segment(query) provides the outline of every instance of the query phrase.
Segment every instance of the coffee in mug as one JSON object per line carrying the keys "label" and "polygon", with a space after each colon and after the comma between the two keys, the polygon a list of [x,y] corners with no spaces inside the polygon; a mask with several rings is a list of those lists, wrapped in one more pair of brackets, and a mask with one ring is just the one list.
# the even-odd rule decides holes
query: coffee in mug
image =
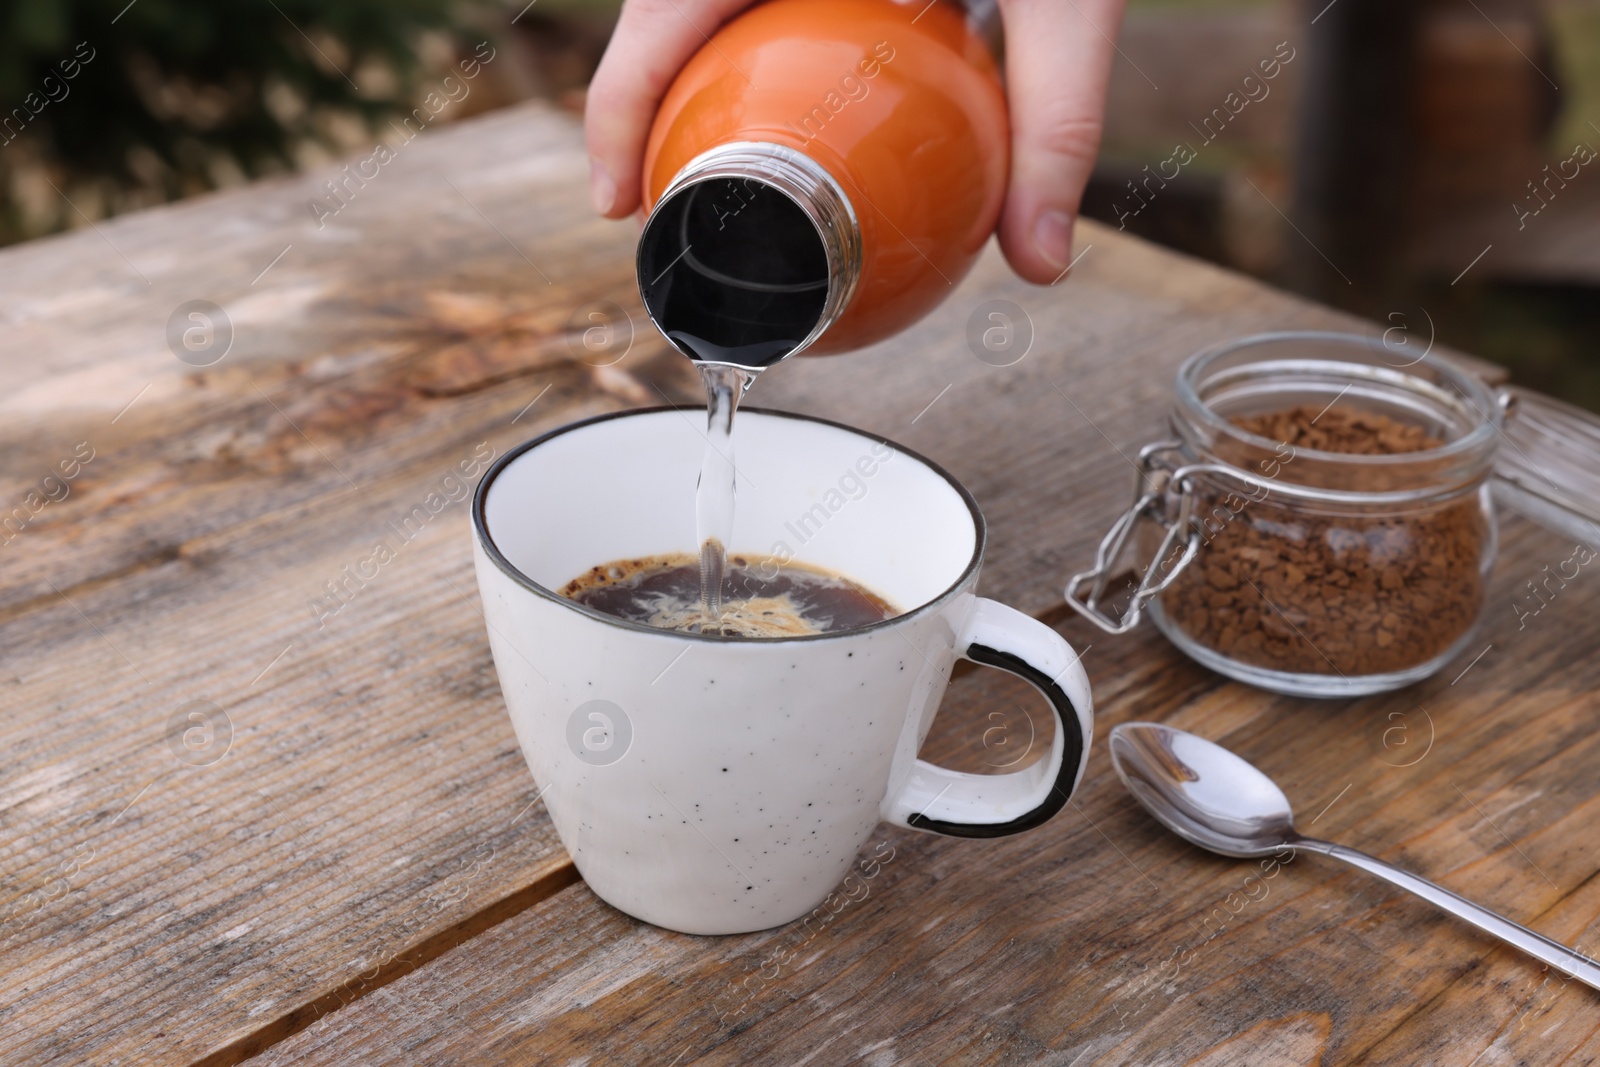
{"label": "coffee in mug", "polygon": [[[748,638],[792,637],[850,630],[894,617],[898,612],[884,599],[844,575],[796,562],[785,563],[776,557],[753,559],[736,554],[728,558],[722,585],[720,631],[725,636]],[[708,632],[703,606],[701,561],[686,552],[615,561],[591,569],[561,588],[561,595],[608,615],[665,630]]]}

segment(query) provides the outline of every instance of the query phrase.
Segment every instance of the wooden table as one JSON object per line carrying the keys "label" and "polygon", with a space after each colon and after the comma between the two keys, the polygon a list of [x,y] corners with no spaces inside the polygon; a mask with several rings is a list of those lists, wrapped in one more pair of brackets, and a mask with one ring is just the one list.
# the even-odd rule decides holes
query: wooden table
{"label": "wooden table", "polygon": [[[723,939],[676,935],[628,919],[589,894],[557,841],[507,722],[478,609],[465,508],[445,477],[459,461],[584,415],[646,404],[697,402],[687,365],[645,330],[631,273],[632,225],[598,222],[584,206],[585,161],[572,118],[530,106],[420,137],[320,230],[308,206],[326,172],[260,184],[0,252],[2,504],[27,520],[4,538],[0,590],[0,1063],[885,1064],[1585,1063],[1600,1055],[1600,1002],[1418,902],[1308,856],[1240,905],[1247,867],[1199,853],[1160,830],[1119,786],[1098,743],[1082,792],[1046,829],[989,843],[880,829],[869,848],[889,857],[860,899],[818,932],[794,927]],[[1158,432],[1174,366],[1200,345],[1268,327],[1362,325],[1225,273],[1084,224],[1075,276],[1057,290],[1024,287],[991,254],[940,310],[900,339],[846,359],[793,361],[763,380],[755,400],[863,425],[937,458],[973,489],[993,528],[983,590],[1047,620],[1084,651],[1104,731],[1127,718],[1161,719],[1225,742],[1275,775],[1315,831],[1400,862],[1562,940],[1593,948],[1600,903],[1599,589],[1587,571],[1519,631],[1513,603],[1527,581],[1572,552],[1560,538],[1508,517],[1481,644],[1435,679],[1389,697],[1320,703],[1271,696],[1218,679],[1147,631],[1112,640],[1065,613],[1058,590],[1126,500],[1129,453]],[[1020,717],[1032,701],[993,671],[958,676],[924,756],[979,771],[991,712]],[[1006,369],[980,363],[963,340],[968,315],[993,297],[1022,305],[1036,332],[1028,357]],[[629,308],[639,330],[624,360],[594,369],[574,355],[572,314],[595,300]],[[174,308],[213,300],[233,323],[231,351],[207,368],[180,362],[165,339]],[[395,519],[432,499],[438,511],[375,575],[361,565]],[[795,965],[775,973],[762,960],[794,949]]]}

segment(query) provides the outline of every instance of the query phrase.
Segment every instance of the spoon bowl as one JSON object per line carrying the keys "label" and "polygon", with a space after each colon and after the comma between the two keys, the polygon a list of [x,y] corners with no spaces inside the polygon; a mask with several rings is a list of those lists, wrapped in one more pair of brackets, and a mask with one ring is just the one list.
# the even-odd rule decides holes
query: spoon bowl
{"label": "spoon bowl", "polygon": [[1251,858],[1273,854],[1300,839],[1294,829],[1291,806],[1280,788],[1260,770],[1226,749],[1196,735],[1155,723],[1131,723],[1118,726],[1111,731],[1109,746],[1115,771],[1140,804],[1173,832],[1197,846],[1232,857]]}

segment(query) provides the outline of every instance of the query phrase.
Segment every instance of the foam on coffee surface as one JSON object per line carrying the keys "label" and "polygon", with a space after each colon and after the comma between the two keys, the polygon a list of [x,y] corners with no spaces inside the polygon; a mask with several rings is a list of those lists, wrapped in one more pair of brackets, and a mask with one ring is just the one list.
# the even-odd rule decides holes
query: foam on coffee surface
{"label": "foam on coffee surface", "polygon": [[[890,618],[899,613],[885,600],[846,577],[814,567],[734,554],[728,560],[720,625],[723,636],[762,639],[796,637],[853,629]],[[561,588],[560,594],[609,615],[661,629],[688,632],[709,632],[701,605],[699,559],[684,552],[610,562],[593,568]]]}

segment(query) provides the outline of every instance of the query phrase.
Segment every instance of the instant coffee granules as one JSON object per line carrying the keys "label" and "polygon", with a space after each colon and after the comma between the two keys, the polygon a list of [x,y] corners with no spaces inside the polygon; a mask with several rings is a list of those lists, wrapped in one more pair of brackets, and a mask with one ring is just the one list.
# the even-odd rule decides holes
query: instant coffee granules
{"label": "instant coffee granules", "polygon": [[[1442,445],[1423,428],[1337,402],[1326,408],[1306,406],[1230,419],[1234,426],[1279,444],[1275,462],[1259,465],[1267,486],[1247,497],[1208,481],[1197,484],[1193,511],[1205,539],[1196,557],[1161,597],[1161,611],[1192,640],[1231,659],[1275,671],[1353,676],[1399,672],[1426,662],[1446,651],[1474,625],[1483,599],[1482,571],[1491,527],[1475,492],[1429,506],[1412,504],[1402,511],[1321,508],[1271,493],[1271,480],[1292,481],[1295,458],[1306,450],[1372,456],[1419,452]],[[1351,485],[1351,490],[1384,490],[1382,469],[1374,467],[1371,486]]]}

